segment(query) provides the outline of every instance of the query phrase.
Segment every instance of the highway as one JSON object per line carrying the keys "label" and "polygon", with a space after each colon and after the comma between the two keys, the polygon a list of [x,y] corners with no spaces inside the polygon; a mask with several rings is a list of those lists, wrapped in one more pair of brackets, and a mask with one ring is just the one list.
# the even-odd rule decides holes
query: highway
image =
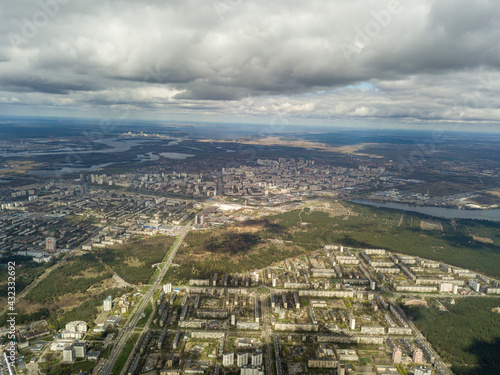
{"label": "highway", "polygon": [[192,222],[189,222],[185,227],[183,231],[179,236],[176,242],[170,252],[167,259],[157,277],[152,285],[143,297],[141,301],[137,306],[134,312],[130,316],[120,332],[116,340],[118,343],[113,349],[106,363],[103,367],[100,373],[108,375],[112,370],[118,357],[134,330],[145,308],[152,297],[155,291],[161,282],[185,237],[191,228]]}
{"label": "highway", "polygon": [[269,374],[273,374],[272,354],[271,351],[270,337],[272,333],[269,324],[269,318],[267,308],[268,301],[267,300],[267,294],[264,294],[261,298],[261,309],[262,309],[261,313],[263,320],[263,335],[265,343],[266,353],[265,352],[266,363],[265,372]]}
{"label": "highway", "polygon": [[156,312],[156,306],[155,306],[153,298],[151,297],[150,301],[152,305],[153,309],[145,326],[138,340],[134,344],[134,346],[120,374],[123,375],[127,373],[128,368],[133,360],[133,358],[139,345],[139,344],[142,340],[145,334],[148,330],[151,322]]}

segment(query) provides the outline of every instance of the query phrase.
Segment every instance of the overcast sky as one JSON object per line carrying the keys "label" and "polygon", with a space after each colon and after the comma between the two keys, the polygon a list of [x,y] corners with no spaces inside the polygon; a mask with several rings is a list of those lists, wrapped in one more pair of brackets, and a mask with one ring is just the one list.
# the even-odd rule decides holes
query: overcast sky
{"label": "overcast sky", "polygon": [[146,1],[66,0],[2,0],[0,19],[0,115],[51,115],[122,118],[183,119],[187,120],[264,122],[278,115],[296,123],[318,123],[345,124],[362,122],[411,124],[417,127],[438,123],[496,126],[500,119],[500,1],[496,0],[303,0]]}

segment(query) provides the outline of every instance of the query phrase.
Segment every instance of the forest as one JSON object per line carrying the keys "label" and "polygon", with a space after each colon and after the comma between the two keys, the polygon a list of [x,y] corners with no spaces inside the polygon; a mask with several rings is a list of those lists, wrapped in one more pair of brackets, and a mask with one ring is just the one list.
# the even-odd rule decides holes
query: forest
{"label": "forest", "polygon": [[[11,261],[15,261],[17,265],[23,265],[16,268],[16,293],[18,294],[34,281],[37,278],[49,267],[54,263],[52,262],[45,264],[41,264],[26,260],[27,258],[23,256],[9,256],[7,257],[3,257],[2,262],[6,264]],[[8,275],[7,268],[0,268],[0,296],[7,296],[7,283]]]}
{"label": "forest", "polygon": [[453,366],[453,372],[460,375],[479,374],[500,374],[500,313],[492,310],[500,306],[500,302],[497,298],[481,297],[470,297],[457,300],[455,304],[446,303],[447,312],[431,308],[402,306],[431,344],[445,360],[451,362]]}
{"label": "forest", "polygon": [[63,296],[68,294],[83,293],[87,292],[90,287],[112,276],[96,258],[93,254],[88,253],[80,256],[76,256],[69,261],[63,266],[58,268],[51,273],[47,278],[42,281],[25,296],[28,301],[36,302],[47,305],[58,301]]}

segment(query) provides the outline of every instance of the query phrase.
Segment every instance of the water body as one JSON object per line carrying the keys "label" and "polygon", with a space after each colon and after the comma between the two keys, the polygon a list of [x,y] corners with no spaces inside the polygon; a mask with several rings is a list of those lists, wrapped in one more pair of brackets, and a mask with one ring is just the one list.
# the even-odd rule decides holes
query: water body
{"label": "water body", "polygon": [[150,161],[154,161],[159,160],[160,156],[164,157],[168,159],[182,160],[186,159],[190,157],[194,157],[196,155],[183,153],[173,152],[164,152],[157,154],[152,152],[148,152],[150,153],[138,155],[137,157],[140,161],[141,162]]}
{"label": "water body", "polygon": [[420,213],[439,218],[454,219],[471,219],[495,221],[500,221],[500,209],[482,210],[473,210],[428,206],[415,206],[402,203],[390,202],[384,203],[367,200],[354,200],[351,202],[381,208],[387,208]]}
{"label": "water body", "polygon": [[[66,147],[51,151],[34,151],[12,152],[4,152],[0,153],[0,156],[5,157],[17,157],[32,156],[55,155],[71,154],[75,153],[79,154],[100,153],[111,153],[129,151],[132,147],[142,144],[140,143],[155,141],[150,139],[146,140],[127,139],[115,138],[107,138],[109,139],[96,140],[93,142],[104,144],[110,147],[109,149],[95,150],[79,147]],[[174,145],[178,144],[178,140],[170,141],[168,145]]]}
{"label": "water body", "polygon": [[[49,155],[71,154],[75,153],[79,154],[102,153],[117,153],[127,151],[133,147],[145,142],[151,141],[151,139],[145,140],[114,138],[109,138],[94,141],[106,145],[112,148],[101,150],[90,150],[85,148],[77,147],[73,148],[69,147],[62,148],[55,151],[45,151],[6,152],[0,153],[1,156],[6,157],[32,156]],[[65,167],[58,169],[50,169],[30,170],[27,174],[40,177],[55,177],[70,173],[74,173],[97,170],[113,164],[120,164],[118,163],[107,163],[103,164],[93,165],[89,167]],[[160,155],[149,152],[146,155],[142,154],[136,156],[141,161],[156,161],[162,156],[166,158],[181,160],[195,156],[191,154],[161,152]],[[183,140],[179,138],[171,141],[166,146],[178,145]]]}
{"label": "water body", "polygon": [[159,159],[160,158],[159,155],[152,153],[154,152],[150,152],[146,154],[137,155],[137,159],[138,158],[140,162],[151,161],[155,161]]}
{"label": "water body", "polygon": [[118,164],[116,163],[103,163],[105,164],[94,165],[90,167],[64,167],[60,169],[42,170],[32,170],[28,171],[28,174],[40,177],[54,177],[69,173],[76,173],[86,171],[92,171],[100,169],[113,164]]}
{"label": "water body", "polygon": [[182,160],[186,159],[190,157],[194,157],[196,155],[190,154],[181,153],[173,152],[163,152],[158,154],[161,156],[170,159]]}

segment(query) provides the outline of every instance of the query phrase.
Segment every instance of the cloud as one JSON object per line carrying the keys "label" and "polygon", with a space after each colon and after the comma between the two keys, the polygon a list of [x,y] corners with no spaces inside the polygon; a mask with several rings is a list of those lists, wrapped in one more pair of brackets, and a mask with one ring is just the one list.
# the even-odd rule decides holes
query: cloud
{"label": "cloud", "polygon": [[439,119],[447,121],[498,121],[497,87],[500,63],[499,33],[500,2],[492,0],[422,0],[417,2],[401,0],[274,1],[257,0],[250,2],[237,0],[193,1],[127,1],[25,0],[13,2],[0,16],[0,97],[8,98],[14,95],[25,105],[59,107],[75,111],[97,109],[107,106],[124,106],[146,115],[151,111],[162,113],[223,114],[264,116],[278,113],[296,117],[397,118],[424,121]]}

